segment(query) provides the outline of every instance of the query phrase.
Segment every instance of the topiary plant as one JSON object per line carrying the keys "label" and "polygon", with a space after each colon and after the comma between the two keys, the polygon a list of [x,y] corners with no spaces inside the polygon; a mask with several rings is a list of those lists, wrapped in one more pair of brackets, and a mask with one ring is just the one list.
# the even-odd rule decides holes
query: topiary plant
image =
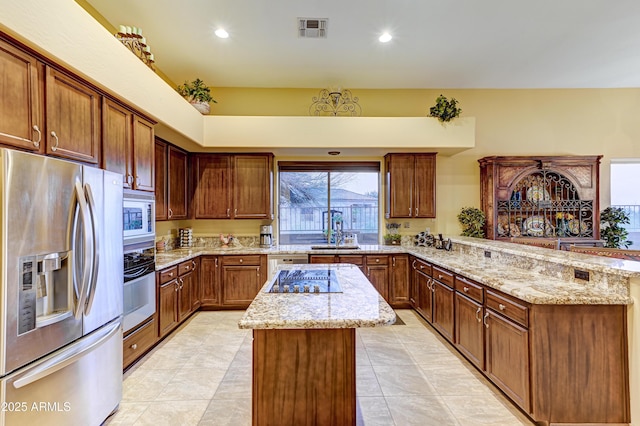
{"label": "topiary plant", "polygon": [[630,219],[629,218],[622,208],[608,207],[600,213],[601,238],[606,241],[605,247],[610,248],[628,248],[632,243],[631,241],[627,241],[628,231],[619,225],[622,224],[630,224]]}
{"label": "topiary plant", "polygon": [[461,109],[457,107],[457,101],[454,97],[450,101],[442,94],[436,98],[436,105],[430,108],[429,112],[429,116],[433,117],[437,117],[441,122],[447,122],[454,118],[458,117],[462,111]]}
{"label": "topiary plant", "polygon": [[463,207],[457,217],[463,229],[461,236],[465,236],[481,238],[485,238],[484,225],[486,221],[486,217],[483,211],[474,207]]}

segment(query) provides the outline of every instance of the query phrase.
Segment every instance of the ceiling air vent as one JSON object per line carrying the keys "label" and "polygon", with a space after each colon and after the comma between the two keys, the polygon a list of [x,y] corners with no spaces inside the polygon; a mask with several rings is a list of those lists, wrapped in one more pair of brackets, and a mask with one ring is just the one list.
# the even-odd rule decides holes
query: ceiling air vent
{"label": "ceiling air vent", "polygon": [[328,18],[298,18],[299,23],[298,28],[299,34],[298,32],[299,37],[308,38],[326,38],[327,34]]}

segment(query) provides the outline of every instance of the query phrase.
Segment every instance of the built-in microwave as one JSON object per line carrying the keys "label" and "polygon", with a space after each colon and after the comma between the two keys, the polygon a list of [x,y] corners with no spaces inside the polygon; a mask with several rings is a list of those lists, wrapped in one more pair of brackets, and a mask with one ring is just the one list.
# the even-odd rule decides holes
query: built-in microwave
{"label": "built-in microwave", "polygon": [[123,236],[126,244],[130,244],[155,238],[155,201],[154,194],[130,190],[125,190],[123,197]]}

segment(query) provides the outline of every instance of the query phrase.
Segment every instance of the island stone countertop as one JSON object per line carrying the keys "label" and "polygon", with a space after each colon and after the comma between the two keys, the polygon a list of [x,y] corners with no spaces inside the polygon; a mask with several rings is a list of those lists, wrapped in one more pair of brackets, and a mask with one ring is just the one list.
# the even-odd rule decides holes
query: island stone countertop
{"label": "island stone countertop", "polygon": [[239,322],[239,327],[246,329],[325,329],[374,327],[392,325],[396,320],[395,312],[370,283],[358,267],[350,264],[317,264],[313,265],[282,265],[279,270],[308,270],[324,268],[335,271],[342,291],[333,293],[274,293],[268,292],[271,280],[266,282]]}
{"label": "island stone countertop", "polygon": [[[437,250],[432,247],[417,247],[378,245],[361,245],[359,249],[313,249],[307,245],[281,245],[266,249],[249,247],[179,249],[156,254],[156,270],[160,270],[201,255],[262,254],[354,254],[359,255],[401,253],[409,254],[463,276],[533,304],[633,304],[630,294],[630,279],[640,278],[640,262],[621,260],[570,252],[489,240],[461,237],[453,239],[454,247],[452,251]],[[590,281],[577,280],[574,276],[574,268],[590,271]],[[490,251],[493,255],[487,259],[485,251]]]}

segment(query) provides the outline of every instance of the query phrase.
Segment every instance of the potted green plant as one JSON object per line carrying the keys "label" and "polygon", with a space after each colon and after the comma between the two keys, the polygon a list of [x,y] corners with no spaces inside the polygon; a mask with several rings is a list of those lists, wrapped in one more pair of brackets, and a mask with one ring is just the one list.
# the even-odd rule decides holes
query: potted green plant
{"label": "potted green plant", "polygon": [[388,231],[384,236],[385,244],[390,245],[400,245],[402,236],[398,231],[399,227],[400,229],[400,224],[391,222],[385,225]]}
{"label": "potted green plant", "polygon": [[610,248],[628,248],[632,243],[631,241],[627,241],[628,231],[620,225],[623,224],[630,224],[630,219],[629,218],[622,208],[608,207],[600,213],[601,238],[606,240],[605,247]]}
{"label": "potted green plant", "polygon": [[454,97],[449,100],[442,94],[436,98],[436,104],[430,108],[429,112],[429,116],[438,118],[442,122],[448,122],[452,119],[458,117],[462,111],[462,110],[456,106],[458,102]]}
{"label": "potted green plant", "polygon": [[186,80],[184,84],[177,87],[177,92],[182,96],[200,112],[203,114],[209,114],[210,110],[210,106],[209,102],[218,103],[211,95],[210,88],[200,79],[198,78],[189,83]]}
{"label": "potted green plant", "polygon": [[486,217],[483,211],[474,207],[463,207],[457,217],[459,222],[462,226],[463,230],[461,235],[466,236],[480,238],[485,238],[484,226],[486,221]]}

